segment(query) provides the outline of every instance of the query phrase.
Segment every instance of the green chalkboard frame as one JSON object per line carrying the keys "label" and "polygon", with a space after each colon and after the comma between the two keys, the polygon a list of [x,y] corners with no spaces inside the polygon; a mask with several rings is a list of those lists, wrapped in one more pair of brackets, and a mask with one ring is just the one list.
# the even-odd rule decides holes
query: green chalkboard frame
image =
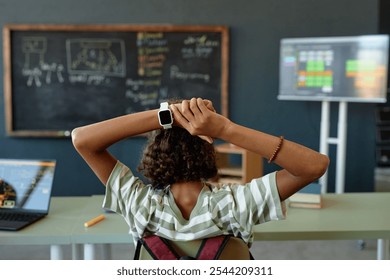
{"label": "green chalkboard frame", "polygon": [[[82,32],[86,33],[91,32],[104,32],[108,33],[127,32],[131,33],[146,32],[154,33],[159,32],[166,34],[182,33],[186,33],[190,34],[195,33],[216,33],[221,37],[219,46],[220,60],[219,70],[220,76],[218,79],[220,91],[220,95],[217,99],[213,101],[223,115],[228,116],[228,79],[229,71],[228,67],[229,63],[229,29],[225,26],[199,25],[101,25],[64,25],[42,24],[8,24],[3,27],[3,48],[4,74],[4,100],[5,112],[6,132],[8,136],[17,137],[70,137],[70,127],[64,128],[56,129],[35,128],[29,129],[28,127],[18,128],[18,120],[15,116],[15,112],[18,107],[18,99],[14,98],[16,93],[20,96],[25,92],[15,92],[18,90],[13,85],[14,66],[15,62],[12,54],[14,33],[23,32]],[[26,114],[30,114],[32,118],[35,110],[39,110],[39,106],[31,105],[32,111],[27,110]],[[91,116],[91,122],[100,121]],[[44,106],[51,106],[50,101]]]}

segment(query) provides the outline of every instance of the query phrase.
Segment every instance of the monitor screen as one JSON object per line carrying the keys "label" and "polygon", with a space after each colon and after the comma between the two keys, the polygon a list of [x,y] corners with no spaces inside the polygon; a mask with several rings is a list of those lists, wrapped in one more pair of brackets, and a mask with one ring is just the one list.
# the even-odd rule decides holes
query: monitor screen
{"label": "monitor screen", "polygon": [[8,159],[0,159],[0,210],[4,209],[11,210],[36,210],[44,212],[48,212],[53,184],[54,173],[56,162],[49,160]]}
{"label": "monitor screen", "polygon": [[280,53],[279,86],[279,92],[278,99],[282,100],[331,101],[365,102],[378,103],[386,102],[387,94],[387,86],[389,39],[389,35],[367,35],[363,36],[337,37],[297,38],[287,38],[281,40]]}

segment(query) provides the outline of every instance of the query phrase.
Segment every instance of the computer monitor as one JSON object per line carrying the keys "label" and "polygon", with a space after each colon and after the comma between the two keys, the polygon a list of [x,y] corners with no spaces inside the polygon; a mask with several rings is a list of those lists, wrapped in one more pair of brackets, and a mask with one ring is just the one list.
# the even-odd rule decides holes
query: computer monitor
{"label": "computer monitor", "polygon": [[279,91],[278,100],[335,101],[381,103],[386,102],[387,96],[389,35],[366,35],[364,36],[334,37],[300,38],[287,38],[281,40],[280,51]]}

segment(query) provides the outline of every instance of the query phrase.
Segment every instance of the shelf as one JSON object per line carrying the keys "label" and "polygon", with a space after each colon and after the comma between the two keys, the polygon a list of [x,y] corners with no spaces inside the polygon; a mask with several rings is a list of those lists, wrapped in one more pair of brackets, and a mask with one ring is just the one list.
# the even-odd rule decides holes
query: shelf
{"label": "shelf", "polygon": [[220,177],[218,180],[219,183],[233,183],[242,184],[242,177]]}
{"label": "shelf", "polygon": [[242,148],[232,144],[228,143],[223,143],[225,144],[220,144],[215,146],[216,151],[222,153],[239,154],[241,154],[245,152],[246,150]]}
{"label": "shelf", "polygon": [[263,173],[263,159],[258,155],[240,147],[227,143],[223,143],[225,144],[216,145],[215,148],[217,155],[218,181],[219,182],[229,183],[228,182],[234,183],[238,182],[244,184],[251,181],[252,179],[261,177]]}
{"label": "shelf", "polygon": [[243,171],[241,167],[231,167],[225,166],[227,167],[219,167],[218,170],[218,174],[223,175],[237,176],[241,176],[243,175]]}

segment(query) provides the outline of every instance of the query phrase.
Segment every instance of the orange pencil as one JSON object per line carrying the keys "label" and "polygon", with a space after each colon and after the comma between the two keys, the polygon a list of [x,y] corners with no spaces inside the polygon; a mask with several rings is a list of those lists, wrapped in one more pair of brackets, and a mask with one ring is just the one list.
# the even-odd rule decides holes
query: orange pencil
{"label": "orange pencil", "polygon": [[94,225],[99,222],[105,219],[105,216],[102,214],[92,219],[87,222],[84,223],[85,228],[86,227],[89,227]]}

